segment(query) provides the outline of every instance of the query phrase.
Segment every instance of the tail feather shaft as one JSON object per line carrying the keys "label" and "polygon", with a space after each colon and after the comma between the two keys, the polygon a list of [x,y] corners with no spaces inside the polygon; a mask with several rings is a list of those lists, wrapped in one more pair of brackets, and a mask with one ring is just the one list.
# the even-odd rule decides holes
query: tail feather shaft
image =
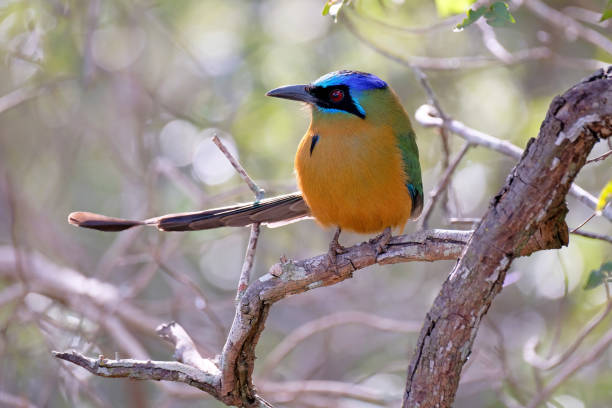
{"label": "tail feather shaft", "polygon": [[170,214],[142,221],[131,220],[109,217],[103,215],[87,212],[76,212],[69,215],[68,220],[72,225],[104,231],[120,231],[142,225],[153,225],[163,231],[178,231],[201,230],[229,226],[238,227],[245,226],[255,223],[277,223],[303,217],[309,216],[311,212],[299,192],[262,200],[258,202],[240,204],[219,208],[195,212]]}

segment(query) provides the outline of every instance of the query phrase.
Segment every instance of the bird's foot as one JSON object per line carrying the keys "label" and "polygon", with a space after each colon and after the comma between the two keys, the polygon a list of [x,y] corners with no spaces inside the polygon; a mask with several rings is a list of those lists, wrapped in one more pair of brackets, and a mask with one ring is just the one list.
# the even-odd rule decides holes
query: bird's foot
{"label": "bird's foot", "polygon": [[369,243],[375,245],[376,257],[382,253],[386,252],[389,242],[392,237],[391,227],[388,227],[384,229],[382,233],[375,237],[369,240]]}
{"label": "bird's foot", "polygon": [[328,256],[332,265],[333,265],[338,273],[337,255],[342,254],[346,252],[346,248],[339,243],[339,238],[342,228],[338,227],[330,243],[328,252]]}

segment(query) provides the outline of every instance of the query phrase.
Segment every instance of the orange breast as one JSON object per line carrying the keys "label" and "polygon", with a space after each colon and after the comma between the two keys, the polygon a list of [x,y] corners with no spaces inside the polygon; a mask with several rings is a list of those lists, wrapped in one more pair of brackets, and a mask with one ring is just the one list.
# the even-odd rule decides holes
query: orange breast
{"label": "orange breast", "polygon": [[[386,227],[403,227],[411,213],[411,198],[405,185],[406,177],[403,170],[401,154],[391,128],[386,126],[374,126],[365,121],[345,120],[340,119],[332,124],[311,126],[299,145],[295,160],[298,183],[305,199],[317,221],[324,226],[335,225],[347,230],[363,233],[373,233],[382,231]],[[311,152],[313,135],[318,135],[318,139]]]}

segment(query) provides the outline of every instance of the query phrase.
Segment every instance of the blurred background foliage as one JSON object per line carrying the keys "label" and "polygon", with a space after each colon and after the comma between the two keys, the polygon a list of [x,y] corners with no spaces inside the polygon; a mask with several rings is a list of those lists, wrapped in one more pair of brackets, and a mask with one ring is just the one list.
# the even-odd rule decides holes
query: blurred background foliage
{"label": "blurred background foliage", "polygon": [[[421,64],[447,114],[475,128],[523,147],[536,134],[553,97],[612,60],[611,52],[537,16],[521,2],[509,4],[517,23],[494,29],[497,40],[511,53],[527,52],[528,57],[500,61],[483,44],[483,30],[473,25],[460,32],[452,31],[462,16],[441,17],[431,0],[356,0],[344,6],[337,20],[321,14],[325,2],[314,0],[181,0],[0,0],[0,245],[22,248],[26,258],[18,268],[29,268],[28,253],[45,257],[51,275],[67,268],[115,286],[124,300],[94,313],[85,312],[71,293],[52,295],[0,272],[0,406],[14,398],[39,406],[208,406],[221,405],[203,394],[197,399],[183,388],[92,377],[79,368],[65,366],[52,359],[50,351],[74,348],[95,355],[129,357],[143,349],[154,359],[171,359],[171,350],[154,335],[155,324],[175,319],[189,331],[207,357],[219,351],[234,314],[233,301],[249,229],[225,229],[188,233],[163,233],[145,228],[116,235],[74,228],[66,223],[66,214],[78,209],[131,218],[139,218],[251,200],[251,193],[209,139],[217,133],[269,196],[296,190],[292,157],[309,120],[307,111],[294,104],[264,97],[265,91],[281,85],[308,82],[332,70],[353,69],[375,73],[393,86],[410,114],[428,99],[405,61]],[[487,315],[457,395],[456,407],[500,407],[510,399],[526,402],[554,372],[534,370],[523,358],[524,343],[537,336],[542,356],[554,355],[572,342],[585,322],[602,310],[607,298],[603,289],[582,290],[588,272],[611,258],[609,243],[573,236],[567,249],[537,253],[511,265],[511,280]],[[419,325],[453,262],[429,264],[413,263],[371,268],[338,285],[289,298],[273,308],[258,348],[259,366],[284,337],[307,322],[341,311],[362,311]],[[401,397],[407,365],[419,333],[384,332],[353,323],[311,335],[292,352],[255,383],[320,379],[358,383],[390,396],[390,407]],[[435,210],[430,226],[451,229],[446,216],[480,217],[515,161],[481,147],[470,150],[454,177],[448,203]],[[310,220],[275,229],[263,229],[254,273],[261,276],[282,254],[298,259],[325,252],[331,233]],[[609,351],[565,382],[548,405],[552,407],[604,407],[612,405],[612,355]],[[415,125],[426,191],[434,186],[443,170],[439,132]],[[597,23],[605,4],[599,0],[550,1],[550,5],[610,39],[610,21]],[[586,166],[577,178],[580,185],[596,196],[611,175],[609,160]],[[330,406],[367,407],[376,405],[346,397],[319,402],[321,397],[299,393],[284,402],[290,406]],[[124,322],[125,335],[107,324],[116,311],[128,305],[142,310],[149,317],[138,330]],[[568,226],[574,228],[591,215],[591,211],[569,196]],[[584,229],[610,234],[610,223],[597,216]],[[587,348],[605,332],[609,318],[585,342]],[[365,236],[343,234],[343,244],[358,243]],[[610,149],[602,142],[593,149],[593,158]],[[451,136],[450,147],[455,153],[464,142]],[[281,402],[283,393],[264,393],[264,397]],[[404,61],[399,63],[378,52],[375,46]],[[105,296],[102,290],[93,284],[93,296]],[[29,288],[10,297],[17,285]]]}

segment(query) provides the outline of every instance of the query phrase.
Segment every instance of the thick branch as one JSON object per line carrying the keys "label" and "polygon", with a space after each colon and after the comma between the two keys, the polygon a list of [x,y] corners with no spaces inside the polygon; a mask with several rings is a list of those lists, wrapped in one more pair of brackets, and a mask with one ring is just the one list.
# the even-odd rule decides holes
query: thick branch
{"label": "thick branch", "polygon": [[481,321],[496,294],[501,290],[505,274],[513,259],[540,249],[557,248],[567,244],[567,227],[564,221],[566,211],[565,198],[575,177],[586,161],[587,155],[599,138],[609,137],[612,133],[612,81],[602,73],[572,88],[562,96],[554,99],[541,128],[538,139],[529,142],[521,159],[507,179],[506,184],[491,202],[489,210],[474,233],[459,262],[443,286],[425,320],[408,373],[404,407],[447,407],[452,404],[462,368],[468,358]]}
{"label": "thick branch", "polygon": [[250,285],[237,308],[235,317],[222,353],[220,365],[222,373],[221,386],[221,395],[235,394],[249,401],[255,396],[251,382],[255,356],[254,349],[264,325],[270,305],[285,297],[319,287],[331,285],[351,277],[354,271],[377,263],[384,264],[412,261],[454,260],[459,256],[472,231],[459,231],[431,230],[409,235],[394,237],[390,242],[388,251],[377,256],[375,245],[366,242],[347,249],[347,252],[337,257],[337,267],[331,263],[327,255],[321,255],[301,261],[286,261],[272,266],[269,272]]}

